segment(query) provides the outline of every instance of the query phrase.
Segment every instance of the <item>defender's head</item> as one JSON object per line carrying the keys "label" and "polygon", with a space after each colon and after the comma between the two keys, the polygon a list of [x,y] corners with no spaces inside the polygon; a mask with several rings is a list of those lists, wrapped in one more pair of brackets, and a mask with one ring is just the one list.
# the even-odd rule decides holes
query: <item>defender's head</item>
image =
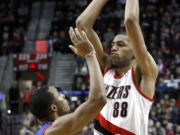
{"label": "defender's head", "polygon": [[70,108],[68,103],[63,94],[58,93],[57,89],[55,87],[51,86],[45,86],[47,87],[43,87],[35,91],[35,92],[32,96],[30,102],[30,109],[33,114],[42,121],[54,121],[55,119],[54,115],[59,116],[66,114],[70,111]]}
{"label": "defender's head", "polygon": [[113,39],[111,51],[111,62],[112,66],[117,68],[120,67],[124,67],[129,66],[131,62],[134,58],[133,52],[131,48],[130,42],[128,36],[124,34],[120,34],[116,35],[114,39]]}

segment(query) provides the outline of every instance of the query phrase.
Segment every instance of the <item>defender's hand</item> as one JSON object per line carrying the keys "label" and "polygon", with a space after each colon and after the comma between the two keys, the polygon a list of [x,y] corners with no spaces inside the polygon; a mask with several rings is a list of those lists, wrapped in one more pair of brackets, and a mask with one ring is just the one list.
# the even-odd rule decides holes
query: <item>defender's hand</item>
{"label": "defender's hand", "polygon": [[69,49],[70,47],[72,51],[77,55],[85,57],[85,55],[91,52],[91,51],[95,51],[95,50],[92,44],[87,37],[86,33],[83,30],[81,35],[79,31],[76,27],[75,30],[74,32],[74,30],[71,26],[69,32],[70,38],[71,40],[74,45],[73,47],[73,45],[69,45]]}

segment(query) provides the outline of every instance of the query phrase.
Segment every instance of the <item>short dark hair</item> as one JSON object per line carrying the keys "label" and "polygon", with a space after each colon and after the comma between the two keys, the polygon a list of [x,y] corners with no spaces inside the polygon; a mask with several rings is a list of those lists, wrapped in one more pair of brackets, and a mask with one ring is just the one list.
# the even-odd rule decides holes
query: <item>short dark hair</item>
{"label": "short dark hair", "polygon": [[53,94],[48,91],[49,90],[49,86],[44,86],[46,87],[41,87],[41,88],[36,90],[33,94],[30,100],[30,110],[34,116],[35,116],[39,119],[41,120],[46,119],[48,119],[49,118],[50,106],[53,102],[54,101],[54,97]]}

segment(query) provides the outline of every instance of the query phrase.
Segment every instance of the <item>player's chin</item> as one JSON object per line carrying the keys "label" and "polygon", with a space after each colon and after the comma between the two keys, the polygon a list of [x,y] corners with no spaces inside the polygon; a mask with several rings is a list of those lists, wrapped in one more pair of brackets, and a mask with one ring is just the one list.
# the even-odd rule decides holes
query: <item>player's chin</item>
{"label": "player's chin", "polygon": [[119,63],[119,59],[118,58],[115,58],[111,59],[111,66],[115,68],[118,67]]}

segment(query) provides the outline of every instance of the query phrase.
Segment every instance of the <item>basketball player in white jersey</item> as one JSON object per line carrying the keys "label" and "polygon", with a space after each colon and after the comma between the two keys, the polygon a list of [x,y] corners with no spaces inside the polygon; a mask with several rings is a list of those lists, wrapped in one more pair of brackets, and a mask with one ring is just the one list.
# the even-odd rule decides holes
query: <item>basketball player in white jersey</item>
{"label": "basketball player in white jersey", "polygon": [[106,4],[107,0],[92,0],[92,1],[82,14],[80,15],[76,21],[76,26],[77,28],[86,32],[89,39],[94,46],[97,53],[98,62],[99,62],[102,72],[104,72],[104,80],[106,85],[107,95],[107,103],[96,118],[95,123],[94,135],[148,135],[148,118],[150,109],[154,99],[155,83],[158,73],[156,64],[154,60],[147,50],[139,23],[139,0],[126,0],[125,15],[125,19],[124,21],[127,35],[125,34],[118,34],[113,40],[112,44],[111,55],[109,56],[104,53],[102,45],[98,37],[93,28],[95,21],[104,5]]}

